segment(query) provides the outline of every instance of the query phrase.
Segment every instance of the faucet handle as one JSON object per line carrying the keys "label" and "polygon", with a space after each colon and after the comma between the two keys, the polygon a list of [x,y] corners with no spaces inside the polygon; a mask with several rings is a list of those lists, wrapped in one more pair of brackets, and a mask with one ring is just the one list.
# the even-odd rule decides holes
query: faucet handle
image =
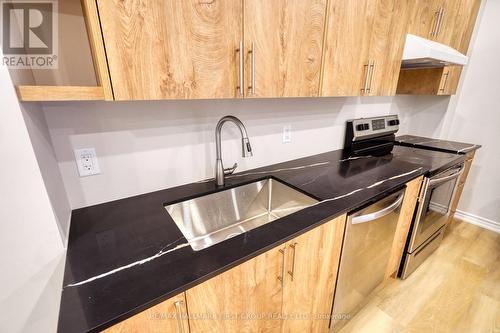
{"label": "faucet handle", "polygon": [[238,166],[238,164],[236,163],[234,163],[233,167],[229,168],[225,168],[224,171],[224,175],[229,175],[233,174],[236,169]]}

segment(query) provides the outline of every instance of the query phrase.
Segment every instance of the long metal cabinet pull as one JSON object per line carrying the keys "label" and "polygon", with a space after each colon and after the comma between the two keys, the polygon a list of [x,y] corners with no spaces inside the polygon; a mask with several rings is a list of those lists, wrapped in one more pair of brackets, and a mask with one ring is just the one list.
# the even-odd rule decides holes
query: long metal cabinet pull
{"label": "long metal cabinet pull", "polygon": [[252,95],[255,95],[256,87],[255,89],[256,77],[256,55],[255,44],[256,43],[252,42],[252,46],[250,51],[249,52],[251,55],[251,83],[249,87],[248,87]]}
{"label": "long metal cabinet pull", "polygon": [[240,41],[238,50],[237,51],[239,54],[239,84],[238,89],[241,97],[245,96],[244,95],[244,58],[243,41]]}
{"label": "long metal cabinet pull", "polygon": [[431,36],[436,36],[437,34],[437,29],[439,24],[441,12],[441,8],[439,8],[435,13],[435,20],[432,31],[431,32]]}
{"label": "long metal cabinet pull", "polygon": [[404,196],[404,192],[399,195],[395,201],[386,207],[376,212],[354,217],[352,217],[352,224],[358,224],[372,221],[380,218],[387,215],[397,209],[402,203]]}
{"label": "long metal cabinet pull", "polygon": [[296,252],[296,248],[298,244],[297,242],[292,243],[294,244],[289,245],[293,250],[292,264],[292,268],[290,272],[289,270],[288,273],[291,277],[291,281],[295,280],[294,279],[295,263]]}
{"label": "long metal cabinet pull", "polygon": [[286,245],[284,248],[279,250],[279,251],[282,255],[282,261],[281,272],[281,276],[277,276],[279,277],[277,279],[281,282],[281,286],[283,289],[284,285],[285,267],[286,247]]}
{"label": "long metal cabinet pull", "polygon": [[362,90],[362,91],[365,95],[366,91],[367,93],[369,88],[368,86],[369,82],[369,77],[371,61],[370,59],[367,64],[363,67],[366,67],[365,78],[364,82],[364,86]]}
{"label": "long metal cabinet pull", "polygon": [[445,11],[443,7],[441,7],[439,22],[438,26],[437,27],[436,36],[440,34],[441,28],[442,26],[445,13]]}
{"label": "long metal cabinet pull", "polygon": [[176,309],[178,325],[179,326],[179,330],[181,333],[185,333],[184,326],[182,320],[182,310],[181,308],[184,303],[183,301],[176,301],[174,304]]}
{"label": "long metal cabinet pull", "polygon": [[372,86],[373,74],[374,74],[375,62],[374,60],[371,60],[371,64],[370,62],[369,67],[370,74],[368,88],[368,93],[371,93]]}
{"label": "long metal cabinet pull", "polygon": [[441,87],[440,91],[444,92],[447,84],[447,82],[449,75],[449,71],[447,71],[444,75],[445,77],[442,88]]}

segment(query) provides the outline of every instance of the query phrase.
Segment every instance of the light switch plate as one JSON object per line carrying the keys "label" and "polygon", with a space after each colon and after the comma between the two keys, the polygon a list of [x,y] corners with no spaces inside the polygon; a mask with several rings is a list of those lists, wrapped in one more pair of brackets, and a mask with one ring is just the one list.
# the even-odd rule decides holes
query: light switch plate
{"label": "light switch plate", "polygon": [[85,148],[83,149],[75,149],[74,152],[78,170],[80,177],[84,177],[93,175],[100,174],[100,170],[95,149],[96,148]]}

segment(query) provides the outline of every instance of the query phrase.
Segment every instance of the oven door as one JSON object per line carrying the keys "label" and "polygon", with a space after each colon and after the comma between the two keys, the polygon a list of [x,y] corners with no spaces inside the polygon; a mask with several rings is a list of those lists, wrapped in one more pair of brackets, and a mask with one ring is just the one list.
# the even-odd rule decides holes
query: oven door
{"label": "oven door", "polygon": [[424,185],[424,190],[419,200],[419,205],[415,221],[409,246],[409,252],[411,253],[422,245],[425,241],[446,224],[450,211],[450,207],[460,175],[462,174],[463,163],[431,178],[426,179]]}

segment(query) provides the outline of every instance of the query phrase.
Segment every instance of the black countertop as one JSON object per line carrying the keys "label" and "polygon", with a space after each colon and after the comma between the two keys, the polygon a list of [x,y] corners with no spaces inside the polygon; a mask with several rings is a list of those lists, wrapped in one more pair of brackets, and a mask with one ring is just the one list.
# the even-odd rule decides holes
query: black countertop
{"label": "black countertop", "polygon": [[404,135],[402,136],[398,136],[396,139],[397,144],[404,146],[426,149],[431,149],[437,151],[453,153],[460,154],[464,154],[478,149],[482,146],[474,144],[451,141],[429,138],[419,136],[409,135]]}
{"label": "black countertop", "polygon": [[72,211],[72,217],[61,303],[58,332],[92,332],[99,331],[167,299],[303,233],[333,218],[381,198],[390,192],[400,189],[407,182],[421,175],[439,172],[463,160],[465,156],[396,146],[392,154],[381,157],[368,157],[345,159],[340,150],[303,158],[245,172],[228,177],[225,189],[260,179],[273,177],[323,202],[310,207],[200,251],[193,251],[165,209],[164,204],[199,196],[217,191],[212,180],[185,185],[76,210]]}

